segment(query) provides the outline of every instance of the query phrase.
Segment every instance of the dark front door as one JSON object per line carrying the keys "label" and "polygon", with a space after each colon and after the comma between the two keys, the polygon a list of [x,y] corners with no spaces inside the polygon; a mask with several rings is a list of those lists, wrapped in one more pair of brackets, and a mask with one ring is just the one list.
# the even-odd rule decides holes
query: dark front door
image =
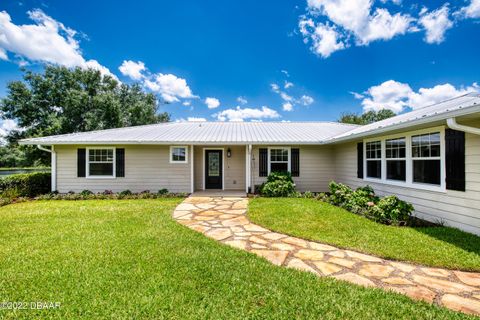
{"label": "dark front door", "polygon": [[222,174],[223,167],[222,158],[222,150],[205,150],[205,189],[222,189],[222,179],[223,173]]}

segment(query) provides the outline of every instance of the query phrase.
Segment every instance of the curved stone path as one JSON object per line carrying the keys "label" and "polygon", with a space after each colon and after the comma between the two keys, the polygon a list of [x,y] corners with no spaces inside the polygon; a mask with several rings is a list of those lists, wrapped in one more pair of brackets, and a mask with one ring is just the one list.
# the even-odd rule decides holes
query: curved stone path
{"label": "curved stone path", "polygon": [[273,232],[250,222],[246,215],[248,199],[235,197],[189,197],[182,202],[173,213],[173,218],[182,224],[222,243],[254,253],[276,265],[289,267],[313,273],[320,276],[327,276],[368,287],[378,287],[404,294],[414,299],[423,300],[455,310],[480,316],[480,274],[420,266],[406,263],[391,261],[360,253]]}

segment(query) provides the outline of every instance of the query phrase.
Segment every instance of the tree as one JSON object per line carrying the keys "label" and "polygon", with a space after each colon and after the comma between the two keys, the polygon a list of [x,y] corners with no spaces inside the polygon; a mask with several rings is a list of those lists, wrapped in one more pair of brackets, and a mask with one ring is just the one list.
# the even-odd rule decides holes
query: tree
{"label": "tree", "polygon": [[392,111],[388,109],[382,109],[378,111],[369,111],[360,115],[355,113],[343,113],[338,121],[342,123],[355,124],[364,125],[379,121],[395,116],[396,114]]}
{"label": "tree", "polygon": [[[157,99],[153,94],[144,92],[138,84],[130,85],[120,83],[109,75],[102,75],[99,71],[91,69],[86,70],[80,68],[70,69],[63,66],[45,66],[43,73],[36,73],[23,69],[23,80],[10,82],[7,87],[7,96],[0,101],[0,108],[3,119],[15,119],[22,130],[11,131],[6,138],[8,148],[18,148],[17,141],[22,138],[80,132],[137,125],[150,124],[169,121],[170,117],[168,113],[157,113],[158,107]],[[24,162],[31,164],[37,159],[41,159],[41,163],[48,163],[48,155],[31,147],[20,147],[23,153]],[[2,159],[0,151],[0,164]]]}

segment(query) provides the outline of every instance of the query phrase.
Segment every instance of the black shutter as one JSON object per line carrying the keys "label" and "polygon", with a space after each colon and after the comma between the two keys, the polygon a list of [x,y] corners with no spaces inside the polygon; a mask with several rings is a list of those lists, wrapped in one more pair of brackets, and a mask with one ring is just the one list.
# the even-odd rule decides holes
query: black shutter
{"label": "black shutter", "polygon": [[297,148],[292,148],[291,151],[291,175],[294,177],[299,177],[300,173],[300,166],[299,149]]}
{"label": "black shutter", "polygon": [[85,177],[86,175],[86,150],[85,148],[77,149],[77,177]]}
{"label": "black shutter", "polygon": [[450,190],[465,191],[465,133],[461,131],[458,131],[450,129],[446,129],[445,132],[446,164],[446,188]]}
{"label": "black shutter", "polygon": [[259,151],[259,175],[260,177],[264,177],[268,176],[268,149],[266,148],[260,148]]}
{"label": "black shutter", "polygon": [[123,148],[116,148],[116,157],[115,155],[116,161],[116,177],[125,177],[125,149]]}
{"label": "black shutter", "polygon": [[364,178],[364,174],[363,169],[364,169],[363,160],[363,143],[361,142],[359,143],[357,143],[357,178],[363,179]]}

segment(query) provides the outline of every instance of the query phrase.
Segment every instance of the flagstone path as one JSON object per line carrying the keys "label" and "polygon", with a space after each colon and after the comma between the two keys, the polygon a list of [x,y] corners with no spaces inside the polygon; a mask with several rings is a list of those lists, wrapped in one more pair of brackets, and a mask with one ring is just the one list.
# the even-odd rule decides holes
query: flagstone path
{"label": "flagstone path", "polygon": [[320,276],[329,276],[356,284],[368,287],[378,287],[404,294],[414,299],[430,302],[461,312],[480,315],[480,273],[474,273],[426,267],[382,259],[377,257],[339,248],[270,231],[249,221],[246,215],[248,199],[236,197],[188,197],[174,211],[173,218],[182,224],[222,243],[257,254],[276,265],[289,267],[313,273]]}

